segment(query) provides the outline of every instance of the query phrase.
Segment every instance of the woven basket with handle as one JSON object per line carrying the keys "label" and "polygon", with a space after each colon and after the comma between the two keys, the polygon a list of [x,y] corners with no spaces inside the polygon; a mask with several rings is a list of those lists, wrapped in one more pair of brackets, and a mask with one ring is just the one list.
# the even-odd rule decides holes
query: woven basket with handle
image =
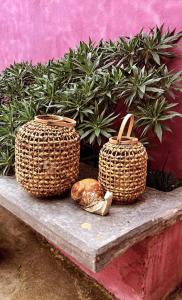
{"label": "woven basket with handle", "polygon": [[[147,153],[144,146],[139,142],[137,138],[131,137],[131,134],[134,122],[134,118],[133,114],[127,114],[124,118],[120,128],[118,136],[110,138],[108,142],[104,145],[100,152],[99,159],[99,179],[104,189],[113,192],[113,199],[125,203],[132,203],[140,194],[144,192],[146,183],[147,163]],[[123,135],[126,124],[130,120],[128,129],[126,137]]]}
{"label": "woven basket with handle", "polygon": [[35,119],[23,125],[19,130],[16,137],[15,154],[15,159],[16,179],[24,188],[28,192],[38,197],[45,197],[60,194],[70,188],[72,184],[76,181],[79,171],[80,147],[80,139],[78,134],[75,130],[76,121],[68,118],[52,115],[41,115],[35,117]]}

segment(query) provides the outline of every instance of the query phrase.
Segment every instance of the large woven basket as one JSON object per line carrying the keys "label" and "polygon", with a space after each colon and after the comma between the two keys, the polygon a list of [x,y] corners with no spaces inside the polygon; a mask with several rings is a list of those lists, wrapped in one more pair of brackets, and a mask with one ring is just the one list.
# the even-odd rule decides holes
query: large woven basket
{"label": "large woven basket", "polygon": [[[99,179],[104,189],[113,192],[113,199],[125,203],[130,203],[134,202],[137,197],[144,192],[146,183],[147,161],[147,155],[146,151],[144,147],[138,140],[138,139],[130,136],[131,134],[134,122],[134,117],[132,114],[128,114],[124,118],[120,128],[119,133],[117,137],[110,138],[108,142],[104,145],[100,152],[99,159]],[[123,133],[128,120],[130,120],[127,135],[123,137]]]}
{"label": "large woven basket", "polygon": [[80,146],[80,139],[78,133],[76,133],[75,128],[76,122],[71,119],[63,117],[51,115],[43,115],[35,117],[35,119],[23,125],[19,130],[16,137],[15,156],[16,179],[24,188],[28,192],[38,197],[44,197],[61,194],[62,193],[71,187],[71,185],[75,182],[79,172]]}

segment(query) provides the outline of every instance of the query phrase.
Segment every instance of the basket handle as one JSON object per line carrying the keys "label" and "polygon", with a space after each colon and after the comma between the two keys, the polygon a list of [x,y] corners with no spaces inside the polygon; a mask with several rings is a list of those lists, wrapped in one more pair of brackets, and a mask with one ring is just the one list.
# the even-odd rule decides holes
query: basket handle
{"label": "basket handle", "polygon": [[65,127],[75,127],[76,125],[76,121],[70,118],[65,117],[61,116],[53,115],[46,114],[48,115],[41,115],[35,116],[34,120],[40,123],[47,125],[51,125]]}
{"label": "basket handle", "polygon": [[127,114],[124,118],[121,124],[117,138],[117,142],[120,142],[123,136],[124,130],[127,123],[130,118],[130,122],[129,124],[127,133],[127,137],[130,137],[133,127],[134,123],[134,115],[132,114]]}

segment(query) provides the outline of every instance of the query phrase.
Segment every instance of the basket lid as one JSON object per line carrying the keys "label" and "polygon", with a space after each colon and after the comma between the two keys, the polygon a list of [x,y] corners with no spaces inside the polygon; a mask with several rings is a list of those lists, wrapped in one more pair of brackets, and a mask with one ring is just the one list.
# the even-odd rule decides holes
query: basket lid
{"label": "basket lid", "polygon": [[[115,144],[134,144],[138,142],[138,139],[134,137],[131,137],[131,133],[133,128],[134,122],[134,115],[132,114],[127,114],[124,118],[121,124],[118,135],[110,138],[109,141],[110,143]],[[130,120],[128,128],[127,135],[123,135],[126,125],[128,121],[129,120]]]}
{"label": "basket lid", "polygon": [[76,121],[70,118],[65,117],[56,115],[47,114],[45,115],[39,115],[35,116],[34,120],[39,123],[52,126],[70,127],[75,127],[76,125]]}

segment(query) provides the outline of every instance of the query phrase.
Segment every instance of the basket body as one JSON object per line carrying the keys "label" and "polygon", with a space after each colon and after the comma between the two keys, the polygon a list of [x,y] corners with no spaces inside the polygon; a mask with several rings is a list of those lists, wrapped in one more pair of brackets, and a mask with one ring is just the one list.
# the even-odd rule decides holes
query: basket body
{"label": "basket body", "polygon": [[134,202],[139,195],[144,192],[146,184],[147,164],[147,154],[145,148],[136,138],[136,142],[121,143],[115,144],[108,141],[103,147],[100,152],[99,159],[99,180],[103,187],[105,191],[113,192],[113,199],[125,203],[130,203]]}
{"label": "basket body", "polygon": [[69,128],[62,126],[52,126],[48,124],[39,123],[34,120],[27,123],[20,128],[16,136],[15,157],[16,178],[26,191],[38,197],[45,197],[60,194],[70,188],[72,184],[76,181],[79,171],[80,147],[80,139],[74,128]]}

